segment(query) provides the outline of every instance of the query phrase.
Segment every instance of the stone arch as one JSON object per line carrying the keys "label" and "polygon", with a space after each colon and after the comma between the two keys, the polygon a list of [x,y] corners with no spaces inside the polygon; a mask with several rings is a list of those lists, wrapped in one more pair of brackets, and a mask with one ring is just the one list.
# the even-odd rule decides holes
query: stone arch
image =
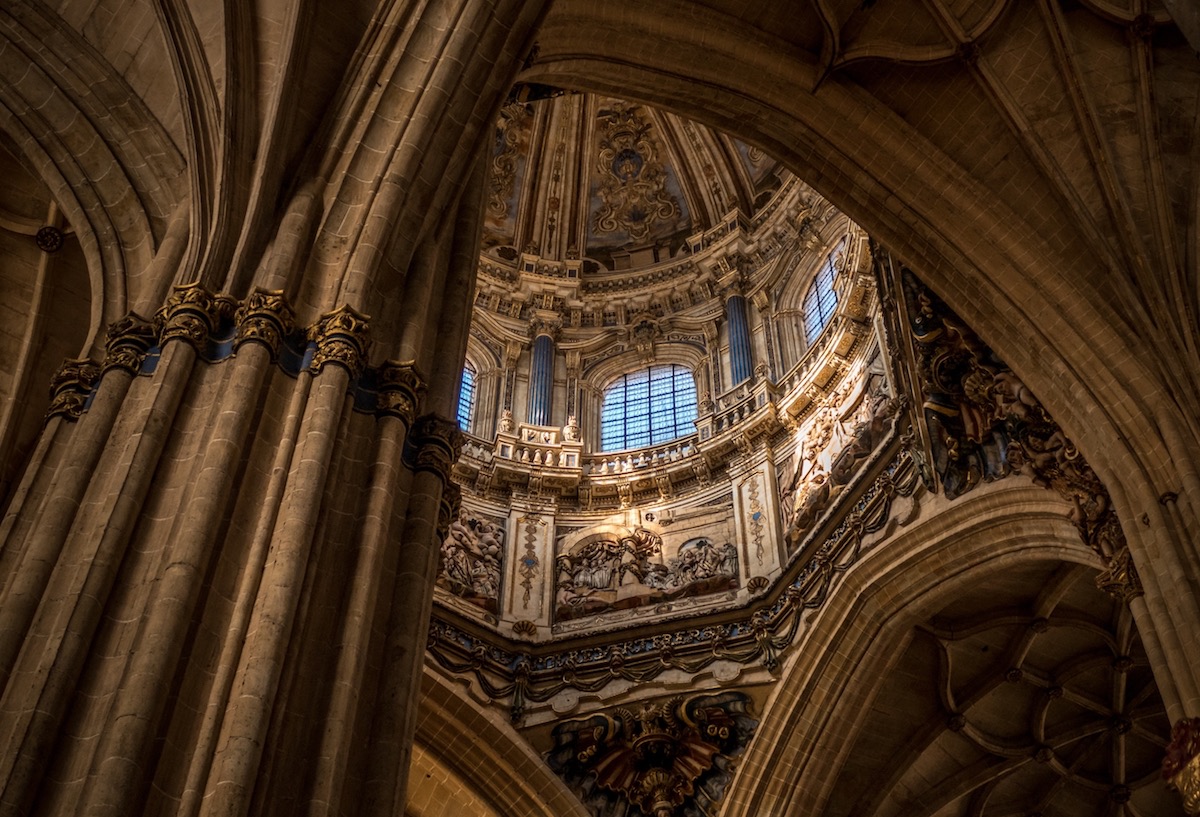
{"label": "stone arch", "polygon": [[474,783],[474,795],[491,806],[497,814],[536,817],[587,817],[588,812],[545,763],[493,710],[485,710],[469,700],[462,690],[431,668],[427,662],[421,689],[420,713],[416,728],[416,743],[430,756],[463,779]]}
{"label": "stone arch", "polygon": [[[994,190],[970,171],[978,156],[950,154],[910,122],[888,102],[849,82],[818,85],[821,67],[789,43],[720,11],[668,3],[647,7],[623,0],[607,4],[564,3],[557,6],[540,33],[538,58],[521,76],[522,80],[635,97],[720,128],[771,152],[831,202],[918,269],[927,282],[1023,376],[1102,472],[1115,476],[1132,468],[1151,473],[1171,458],[1146,418],[1163,409],[1133,386],[1151,362],[1128,342],[1128,323],[1097,290],[1091,275],[1099,261],[1080,227],[1063,223],[1048,191],[1015,202],[1009,190]],[[1146,407],[1129,415],[1110,408],[1121,401]],[[1044,284],[1051,269],[1057,278],[1053,293]],[[1128,443],[1140,437],[1139,451]],[[693,25],[677,25],[685,16]]]}
{"label": "stone arch", "polygon": [[1050,492],[1010,479],[952,502],[928,496],[916,522],[901,530],[883,547],[877,548],[846,576],[843,584],[808,624],[767,707],[760,731],[750,748],[731,790],[727,816],[773,813],[819,814],[857,737],[870,726],[863,721],[906,632],[950,600],[978,589],[990,577],[1010,568],[1039,563],[1065,563],[1098,567],[1096,556],[1080,544],[1078,535],[1064,515],[1062,502]]}

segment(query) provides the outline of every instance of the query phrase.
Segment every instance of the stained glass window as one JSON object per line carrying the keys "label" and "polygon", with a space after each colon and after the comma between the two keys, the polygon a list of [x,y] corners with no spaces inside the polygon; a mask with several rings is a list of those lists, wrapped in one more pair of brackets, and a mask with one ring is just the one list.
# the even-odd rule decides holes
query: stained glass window
{"label": "stained glass window", "polygon": [[694,423],[697,417],[697,399],[693,375],[688,368],[675,364],[655,366],[621,376],[611,383],[604,393],[601,414],[601,451],[609,451],[657,445],[694,432]]}
{"label": "stained glass window", "polygon": [[463,370],[457,412],[457,419],[459,427],[465,431],[469,429],[475,402],[475,371],[468,363]]}
{"label": "stained glass window", "polygon": [[836,273],[836,264],[844,244],[839,244],[837,248],[831,253],[819,271],[805,296],[803,307],[806,342],[810,345],[814,343],[829,322],[835,311],[837,300],[834,284]]}

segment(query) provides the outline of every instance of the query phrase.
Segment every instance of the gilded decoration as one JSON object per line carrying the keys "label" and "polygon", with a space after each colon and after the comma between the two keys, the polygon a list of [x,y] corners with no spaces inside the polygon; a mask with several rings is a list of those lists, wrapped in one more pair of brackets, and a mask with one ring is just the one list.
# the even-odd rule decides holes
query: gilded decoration
{"label": "gilded decoration", "polygon": [[1169,786],[1180,793],[1186,813],[1190,815],[1200,815],[1200,717],[1180,719],[1173,728],[1171,740],[1167,747],[1162,766],[1162,776]]}
{"label": "gilded decoration", "polygon": [[[574,544],[557,555],[555,620],[564,621],[605,612],[662,603],[681,598],[735,590],[738,586],[738,558],[731,531],[721,530],[721,517],[729,515],[726,509],[704,517],[705,525],[696,522],[682,530],[672,530],[665,548],[663,535],[641,527],[627,529],[609,525],[572,536]],[[696,535],[702,530],[709,533],[720,531],[720,537]]]}
{"label": "gilded decoration", "polygon": [[159,345],[163,346],[169,341],[178,339],[186,342],[201,353],[206,350],[210,337],[220,324],[223,316],[232,312],[235,302],[227,296],[215,296],[198,282],[175,287],[164,306],[156,313],[155,324]]}
{"label": "gilded decoration", "polygon": [[960,496],[980,483],[1019,473],[1028,474],[1035,483],[1054,490],[1072,505],[1070,516],[1084,540],[1107,564],[1125,548],[1124,537],[1108,494],[1099,477],[1030,390],[971,330],[906,269],[901,276],[908,318],[912,331],[923,416],[928,428],[934,470],[948,499]]}
{"label": "gilded decoration", "polygon": [[318,374],[329,364],[339,365],[349,372],[352,380],[356,379],[364,370],[370,343],[368,335],[368,317],[358,312],[346,303],[337,309],[322,316],[309,332],[309,339],[317,345],[310,369],[314,375]]}
{"label": "gilded decoration", "polygon": [[425,380],[413,361],[387,361],[378,369],[378,394],[377,413],[396,417],[404,421],[405,425],[411,428],[414,421],[416,411],[422,400],[427,388]]}
{"label": "gilded decoration", "polygon": [[437,474],[444,484],[449,484],[450,469],[461,453],[462,435],[456,421],[445,419],[434,414],[426,414],[417,419],[405,442],[404,463],[414,471],[425,471]]}
{"label": "gilded decoration", "polygon": [[651,125],[643,119],[638,106],[609,99],[599,114],[599,154],[597,160],[599,206],[592,218],[593,229],[598,235],[625,233],[631,243],[646,243],[651,237],[651,227],[660,222],[671,222],[679,218],[681,211],[678,201],[667,188],[667,174],[661,160],[656,142],[650,134]]}
{"label": "gilded decoration", "polygon": [[235,317],[237,328],[234,343],[235,349],[250,341],[264,345],[270,352],[272,360],[276,360],[284,340],[292,332],[294,313],[282,290],[267,290],[258,288],[249,295],[237,310]]}
{"label": "gilded decoration", "polygon": [[107,332],[106,352],[102,367],[102,373],[113,369],[120,369],[132,374],[137,374],[147,353],[157,341],[154,324],[150,321],[132,312],[109,325]]}
{"label": "gilded decoration", "polygon": [[661,703],[647,702],[635,708],[620,708],[587,718],[566,721],[553,728],[554,745],[546,757],[549,764],[594,814],[618,817],[710,817],[716,814],[739,759],[759,723],[750,714],[750,700],[739,692],[726,692],[708,695],[677,696]]}
{"label": "gilded decoration", "polygon": [[449,525],[441,544],[438,576],[436,582],[438,586],[492,614],[498,613],[505,541],[505,520],[471,512],[461,507],[457,516]]}
{"label": "gilded decoration", "polygon": [[50,390],[50,405],[46,415],[47,419],[58,416],[73,421],[78,419],[82,414],[88,398],[100,375],[100,365],[87,358],[65,360],[52,378]]}

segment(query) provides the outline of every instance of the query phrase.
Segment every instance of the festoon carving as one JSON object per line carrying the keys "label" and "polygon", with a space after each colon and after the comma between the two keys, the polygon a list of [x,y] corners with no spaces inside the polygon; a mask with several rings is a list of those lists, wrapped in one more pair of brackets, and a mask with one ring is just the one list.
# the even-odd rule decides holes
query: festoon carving
{"label": "festoon carving", "polygon": [[187,342],[199,351],[204,351],[210,336],[226,316],[231,316],[238,302],[228,296],[216,296],[197,282],[174,288],[166,303],[157,313],[154,321],[160,347],[170,341],[178,339]]}
{"label": "festoon carving", "polygon": [[1162,776],[1169,786],[1180,793],[1186,813],[1190,815],[1200,815],[1200,717],[1183,718],[1175,724],[1162,766]]}
{"label": "festoon carving", "polygon": [[132,312],[109,325],[107,332],[105,357],[100,372],[105,373],[112,369],[119,369],[134,375],[140,370],[142,362],[146,354],[156,343],[156,335],[153,323],[139,315]]}
{"label": "festoon carving", "polygon": [[311,364],[311,370],[314,375],[319,374],[328,364],[337,364],[349,372],[352,380],[360,376],[365,366],[370,344],[369,335],[369,317],[360,313],[346,303],[337,309],[324,314],[309,330],[309,339],[317,346]]}
{"label": "festoon carving", "polygon": [[907,269],[902,270],[902,284],[916,352],[915,358],[924,418],[929,433],[934,469],[945,493],[952,499],[969,491],[982,481],[993,481],[1019,472],[1029,475],[1035,483],[1054,490],[1073,505],[1069,515],[1085,543],[1099,555],[1108,569],[1101,577],[1101,586],[1121,601],[1133,596],[1140,587],[1111,499],[1101,480],[1042,404],[1008,366]]}
{"label": "festoon carving", "polygon": [[758,722],[749,715],[749,700],[743,693],[727,692],[718,694],[677,696],[663,703],[645,702],[636,709],[618,708],[609,713],[563,722],[554,728],[555,745],[547,757],[548,763],[595,813],[639,813],[652,817],[672,817],[687,814],[715,814],[735,764],[755,730]]}
{"label": "festoon carving", "polygon": [[377,414],[400,418],[408,428],[412,428],[417,409],[427,389],[425,380],[413,361],[387,361],[379,369]]}
{"label": "festoon carving", "polygon": [[50,391],[50,405],[46,415],[47,419],[58,416],[71,421],[77,420],[81,415],[89,395],[99,378],[101,370],[99,364],[87,358],[65,360],[52,377]]}
{"label": "festoon carving", "polygon": [[294,312],[282,290],[269,290],[257,288],[247,296],[235,315],[237,329],[234,341],[235,349],[249,342],[259,343],[269,349],[272,361],[276,360],[284,340],[293,328]]}

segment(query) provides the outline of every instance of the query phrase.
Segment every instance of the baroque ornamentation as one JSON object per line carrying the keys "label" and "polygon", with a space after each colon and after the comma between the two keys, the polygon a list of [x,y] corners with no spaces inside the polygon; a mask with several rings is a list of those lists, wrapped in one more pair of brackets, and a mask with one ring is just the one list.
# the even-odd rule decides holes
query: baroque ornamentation
{"label": "baroque ornamentation", "polygon": [[914,341],[924,418],[929,432],[934,467],[946,496],[951,499],[966,493],[982,481],[992,481],[1017,473],[1027,473],[1036,484],[1053,489],[1073,505],[1070,515],[1085,543],[1107,563],[1125,548],[1124,538],[1109,496],[1099,477],[1024,383],[934,295],[905,269],[902,284]]}
{"label": "baroque ornamentation", "polygon": [[600,205],[593,218],[593,227],[598,234],[625,232],[633,242],[645,242],[650,236],[650,228],[654,223],[674,219],[680,215],[680,207],[674,196],[666,189],[667,175],[658,155],[658,148],[649,134],[651,126],[640,117],[637,106],[612,100],[600,113],[600,149],[597,165],[600,175],[599,191]]}
{"label": "baroque ornamentation", "polygon": [[245,300],[237,311],[235,318],[237,330],[234,342],[235,349],[249,342],[257,342],[267,347],[273,360],[277,359],[280,348],[284,340],[292,330],[294,313],[282,290],[268,290],[256,288]]}
{"label": "baroque ornamentation", "polygon": [[1118,601],[1127,604],[1144,593],[1141,582],[1128,547],[1123,547],[1109,559],[1106,566],[1096,577],[1096,586]]}
{"label": "baroque ornamentation", "polygon": [[517,525],[518,529],[522,531],[524,536],[524,550],[519,565],[519,571],[521,579],[523,609],[528,609],[531,599],[533,584],[541,572],[541,564],[536,552],[539,531],[546,523],[538,517],[530,515],[519,518]]}
{"label": "baroque ornamentation", "polygon": [[52,378],[50,392],[51,400],[46,419],[58,416],[73,421],[80,417],[89,396],[100,376],[100,365],[87,358],[65,360]]}
{"label": "baroque ornamentation", "polygon": [[616,679],[641,684],[674,669],[693,675],[715,662],[777,664],[779,654],[795,641],[806,612],[823,606],[841,575],[876,545],[863,538],[880,530],[892,519],[892,504],[897,497],[912,497],[922,484],[910,451],[897,445],[880,473],[857,499],[854,511],[821,541],[806,561],[798,564],[793,578],[777,592],[765,592],[741,618],[700,628],[686,626],[649,636],[615,639],[613,643],[565,649],[533,656],[523,652],[505,650],[438,617],[436,607],[429,633],[428,649],[431,657],[452,673],[472,675],[490,699],[510,699],[512,716],[519,721],[527,701],[546,702],[568,689],[594,693]]}
{"label": "baroque ornamentation", "polygon": [[559,554],[556,561],[556,620],[563,621],[610,610],[660,603],[677,598],[694,596],[736,589],[738,585],[738,560],[736,548],[730,541],[720,545],[705,537],[695,537],[683,543],[675,557],[664,560],[662,537],[640,526],[622,535],[606,534],[587,538],[569,552]]}
{"label": "baroque ornamentation", "polygon": [[1190,815],[1200,815],[1200,718],[1195,717],[1180,719],[1173,728],[1171,740],[1167,747],[1162,766],[1162,776],[1169,786],[1180,793],[1186,813]]}
{"label": "baroque ornamentation", "polygon": [[107,332],[105,359],[102,364],[102,373],[116,368],[136,375],[148,350],[156,344],[155,327],[150,321],[132,312],[109,325]]}
{"label": "baroque ornamentation", "polygon": [[405,422],[406,426],[412,427],[416,411],[427,389],[425,380],[413,361],[387,361],[380,368],[378,374],[378,394],[377,413],[397,417]]}
{"label": "baroque ornamentation", "polygon": [[368,317],[358,312],[346,303],[337,309],[323,315],[309,331],[309,339],[317,345],[310,369],[314,375],[319,374],[327,364],[337,364],[346,369],[354,380],[361,374],[366,364],[366,358],[370,343],[368,335]]}
{"label": "baroque ornamentation", "polygon": [[437,585],[491,613],[498,613],[505,539],[504,520],[491,519],[460,509],[442,539]]}
{"label": "baroque ornamentation", "polygon": [[547,758],[548,763],[596,814],[660,817],[715,815],[736,764],[758,725],[749,713],[749,699],[742,693],[726,692],[713,695],[678,696],[661,703],[646,702],[633,709],[621,707],[607,713],[560,723],[553,731],[555,743]]}

